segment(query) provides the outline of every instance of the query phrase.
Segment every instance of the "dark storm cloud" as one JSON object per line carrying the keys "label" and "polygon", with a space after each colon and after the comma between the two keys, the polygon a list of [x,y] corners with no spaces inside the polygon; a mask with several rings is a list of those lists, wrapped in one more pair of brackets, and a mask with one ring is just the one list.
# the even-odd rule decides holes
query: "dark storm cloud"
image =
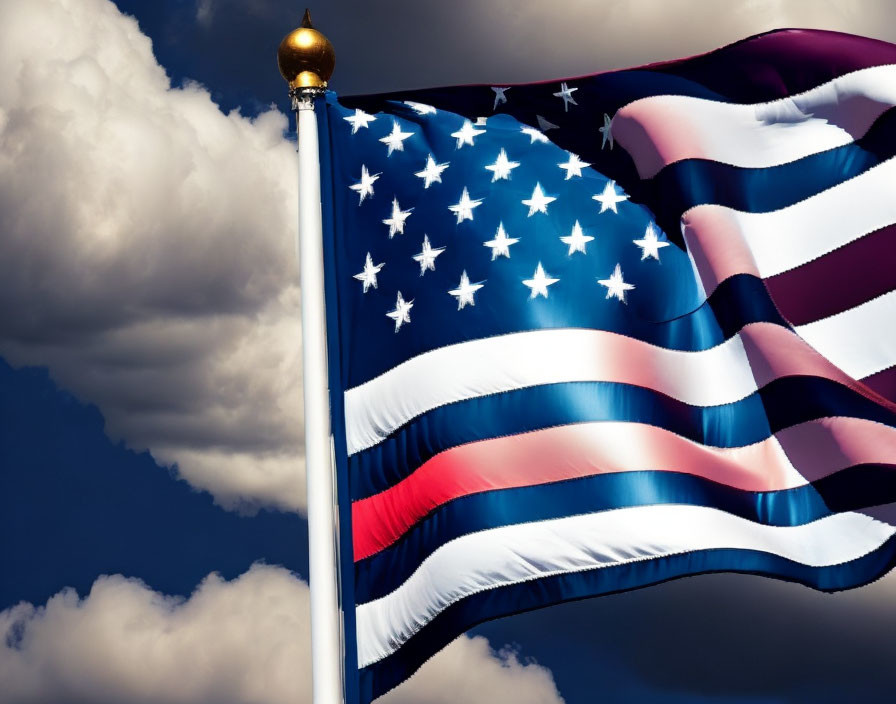
{"label": "dark storm cloud", "polygon": [[[528,82],[626,67],[703,52],[759,32],[781,27],[810,27],[846,31],[891,41],[896,40],[896,9],[884,0],[743,0],[721,3],[708,0],[567,0],[563,2],[541,3],[512,0],[456,0],[452,2],[422,2],[418,0],[307,0],[316,26],[328,36],[336,48],[337,65],[331,86],[344,95],[450,84]],[[216,88],[226,103],[285,104],[285,85],[276,70],[275,49],[282,37],[299,23],[302,6],[273,0],[199,0],[193,5],[169,1],[155,12],[141,12],[141,22],[156,42],[163,64],[167,55],[189,75]],[[120,7],[137,9],[136,0],[119,0]]]}
{"label": "dark storm cloud", "polygon": [[[891,701],[896,679],[892,663],[896,650],[892,639],[896,623],[896,578],[892,575],[862,589],[833,594],[820,593],[798,585],[745,575],[712,575],[680,580],[655,587],[552,608],[480,627],[479,631],[494,640],[521,640],[535,657],[551,665],[562,693],[568,680],[575,681],[588,666],[611,672],[620,667],[628,671],[617,678],[601,678],[601,691],[610,702],[633,692],[627,677],[656,692],[678,692],[695,696],[789,702]],[[562,648],[570,654],[566,663],[549,660],[550,651]],[[539,632],[538,644],[532,644],[525,634]]]}

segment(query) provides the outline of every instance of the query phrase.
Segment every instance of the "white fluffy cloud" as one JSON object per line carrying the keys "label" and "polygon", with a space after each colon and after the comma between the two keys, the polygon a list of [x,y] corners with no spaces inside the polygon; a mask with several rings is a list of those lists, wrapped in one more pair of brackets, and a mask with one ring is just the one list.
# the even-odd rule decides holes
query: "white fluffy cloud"
{"label": "white fluffy cloud", "polygon": [[47,365],[55,380],[104,412],[109,435],[136,449],[149,449],[159,462],[178,466],[181,476],[197,487],[209,490],[224,506],[251,509],[261,504],[300,510],[304,503],[301,426],[299,297],[295,256],[296,188],[294,148],[283,136],[287,117],[273,109],[254,119],[221,112],[201,86],[172,87],[135,20],[122,14],[109,0],[5,0],[0,6],[0,282],[0,354],[16,365]]}
{"label": "white fluffy cloud", "polygon": [[[150,590],[140,582],[117,576],[99,578],[83,600],[72,589],[61,592],[39,608],[24,603],[0,613],[0,678],[3,704],[77,704],[184,704],[212,702],[219,704],[300,704],[310,701],[309,673],[308,586],[283,568],[257,565],[230,583],[210,574],[188,600],[171,598]],[[549,672],[537,664],[522,664],[514,654],[493,652],[484,638],[461,637],[427,664],[413,678],[380,700],[384,704],[510,704],[551,704],[562,701]]]}

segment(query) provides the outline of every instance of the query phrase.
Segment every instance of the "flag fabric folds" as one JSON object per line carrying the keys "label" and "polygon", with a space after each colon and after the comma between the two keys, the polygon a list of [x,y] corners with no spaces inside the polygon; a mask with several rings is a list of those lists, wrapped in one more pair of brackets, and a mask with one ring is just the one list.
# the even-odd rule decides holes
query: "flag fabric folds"
{"label": "flag fabric folds", "polygon": [[550,604],[649,585],[686,575],[725,570],[773,576],[829,591],[876,580],[894,564],[896,480],[896,45],[830,32],[786,30],[752,38],[696,58],[540,84],[443,88],[339,100],[331,93],[321,111],[330,378],[339,491],[348,685],[353,695],[366,702],[399,684],[444,645],[477,622]]}

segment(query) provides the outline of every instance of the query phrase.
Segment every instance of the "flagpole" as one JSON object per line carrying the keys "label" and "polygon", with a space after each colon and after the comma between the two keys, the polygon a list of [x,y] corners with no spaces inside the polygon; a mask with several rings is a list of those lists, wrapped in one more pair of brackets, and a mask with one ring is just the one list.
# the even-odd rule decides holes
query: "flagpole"
{"label": "flagpole", "polygon": [[339,610],[336,497],[330,421],[326,336],[318,131],[314,103],[322,97],[334,65],[334,52],[328,40],[311,26],[310,13],[306,10],[301,26],[285,37],[278,50],[278,63],[281,73],[289,83],[293,109],[297,115],[299,187],[299,249],[302,316],[306,470],[311,614],[312,704],[343,704],[341,615]]}

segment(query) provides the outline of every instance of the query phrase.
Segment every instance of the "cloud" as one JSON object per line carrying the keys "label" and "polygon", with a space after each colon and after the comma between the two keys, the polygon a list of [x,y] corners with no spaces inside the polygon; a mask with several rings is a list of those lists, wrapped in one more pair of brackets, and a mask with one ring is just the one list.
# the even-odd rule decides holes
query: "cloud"
{"label": "cloud", "polygon": [[415,676],[379,700],[380,704],[456,704],[460,702],[471,704],[552,704],[562,701],[549,670],[531,661],[520,661],[518,654],[512,649],[493,650],[486,638],[462,636],[424,665]]}
{"label": "cloud", "polygon": [[[217,704],[300,704],[310,701],[309,673],[308,586],[283,568],[257,565],[230,583],[211,573],[188,600],[155,593],[139,581],[117,576],[100,577],[83,600],[72,590],[64,590],[39,607],[24,603],[0,613],[0,673],[4,704],[81,704],[183,704],[213,702]],[[461,637],[427,664],[415,677],[380,700],[384,704],[446,704],[461,701],[471,704],[550,704],[561,701],[549,672],[535,663],[521,663],[514,654],[493,652],[484,638]]]}
{"label": "cloud", "polygon": [[177,466],[181,476],[228,507],[251,510],[262,504],[300,510],[304,503],[301,427],[299,296],[294,248],[297,212],[294,146],[285,139],[286,116],[272,109],[253,119],[221,112],[204,88],[194,84],[173,88],[134,19],[121,14],[109,0],[8,0],[0,8],[0,230],[3,241],[0,276],[0,354],[16,365],[46,365],[57,382],[102,409],[110,436],[138,450],[148,449],[159,462]]}

